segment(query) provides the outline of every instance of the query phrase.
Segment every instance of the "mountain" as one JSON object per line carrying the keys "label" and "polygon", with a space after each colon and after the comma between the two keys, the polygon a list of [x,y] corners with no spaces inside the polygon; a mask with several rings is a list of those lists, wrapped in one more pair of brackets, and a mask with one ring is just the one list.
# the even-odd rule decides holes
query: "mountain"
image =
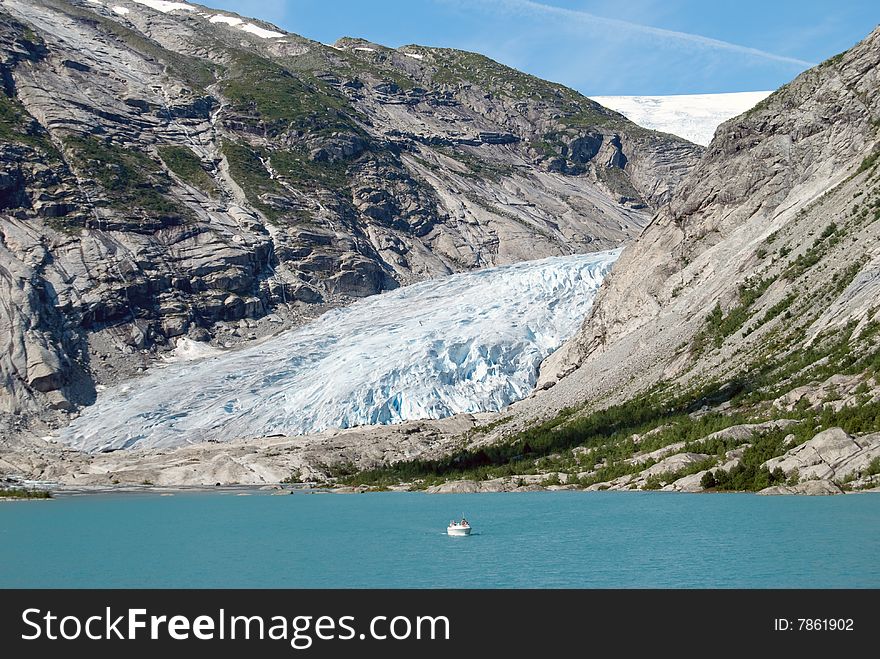
{"label": "mountain", "polygon": [[770,91],[654,96],[592,96],[592,100],[620,113],[638,125],[654,130],[670,133],[704,146],[709,144],[718,126],[728,120],[749,110],[770,95]]}
{"label": "mountain", "polygon": [[878,141],[880,137],[880,30],[876,31],[850,51],[806,72],[749,111],[721,125],[698,166],[634,244],[626,250],[597,298],[596,306],[566,352],[573,362],[587,366],[586,379],[614,364],[613,373],[638,372],[638,381],[623,388],[624,396],[661,379],[698,380],[714,375],[739,373],[759,353],[767,359],[811,346],[822,332],[835,332],[852,322],[861,331],[872,322],[878,306],[873,296],[878,253]]}
{"label": "mountain", "polygon": [[637,235],[697,161],[702,149],[678,138],[646,130],[570,89],[529,76],[470,52],[415,46],[392,49],[356,39],[343,39],[329,47],[259,21],[189,3],[154,0],[5,0],[0,10],[0,296],[6,302],[0,321],[0,426],[7,437],[59,427],[98,398],[102,388],[138,376],[182,337],[226,348],[257,340],[356,299],[422,280],[529,259],[613,249]]}

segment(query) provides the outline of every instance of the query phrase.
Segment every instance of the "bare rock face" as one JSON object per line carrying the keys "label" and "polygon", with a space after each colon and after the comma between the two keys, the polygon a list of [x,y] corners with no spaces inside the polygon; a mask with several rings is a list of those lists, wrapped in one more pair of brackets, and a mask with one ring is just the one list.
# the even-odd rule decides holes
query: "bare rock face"
{"label": "bare rock face", "polygon": [[839,428],[831,428],[816,435],[808,441],[788,451],[782,456],[769,460],[764,465],[771,471],[777,468],[782,469],[786,475],[797,474],[800,480],[831,480],[839,482],[845,481],[848,477],[861,475],[875,458],[880,457],[880,433],[855,437],[851,436]]}
{"label": "bare rock face", "polygon": [[606,281],[580,333],[544,364],[538,386],[546,390],[520,406],[528,414],[543,413],[588,400],[625,400],[661,381],[688,385],[700,380],[730,378],[757,362],[824,340],[854,323],[856,336],[878,319],[880,223],[876,222],[878,125],[880,118],[880,28],[853,49],[799,76],[752,110],[723,124],[699,163],[634,244],[626,249]]}
{"label": "bare rock face", "polygon": [[395,50],[349,38],[331,47],[291,35],[267,39],[209,19],[215,12],[198,6],[192,11],[161,11],[127,0],[104,4],[77,0],[5,0],[0,12],[0,294],[6,303],[0,318],[0,409],[9,432],[40,422],[64,424],[67,413],[95,400],[96,386],[130,378],[185,335],[231,346],[291,326],[332,306],[426,278],[526,259],[611,248],[635,237],[696,161],[703,149],[676,138],[644,130],[571,90],[520,73],[470,52],[417,47]]}
{"label": "bare rock face", "polygon": [[794,486],[775,486],[767,488],[758,492],[758,494],[765,495],[778,495],[789,494],[815,496],[842,494],[843,492],[839,486],[831,480],[821,479],[808,481]]}

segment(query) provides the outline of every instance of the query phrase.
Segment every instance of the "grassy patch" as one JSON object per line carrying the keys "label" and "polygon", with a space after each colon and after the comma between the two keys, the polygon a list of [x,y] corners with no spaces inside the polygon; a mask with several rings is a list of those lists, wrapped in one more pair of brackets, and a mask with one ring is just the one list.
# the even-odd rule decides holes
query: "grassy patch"
{"label": "grassy patch", "polygon": [[811,247],[797,257],[785,270],[782,276],[789,281],[793,281],[820,262],[830,249],[836,245],[844,235],[844,231],[832,221],[823,231]]}
{"label": "grassy patch", "polygon": [[70,136],[63,140],[72,162],[81,175],[92,179],[106,192],[107,200],[112,207],[126,210],[139,209],[152,216],[179,220],[190,216],[191,212],[166,194],[171,186],[171,180],[157,161],[142,151],[92,137]]}
{"label": "grassy patch", "polygon": [[232,105],[232,109],[244,116],[251,117],[253,124],[263,126],[271,134],[292,130],[310,134],[328,135],[334,132],[363,133],[354,120],[354,111],[345,98],[316,80],[306,81],[279,65],[266,59],[245,53],[236,52],[221,86],[223,93]]}
{"label": "grassy patch", "polygon": [[[407,91],[416,87],[416,83],[399,69],[388,63],[392,51],[380,50],[367,56],[361,51],[356,53],[349,50],[335,50],[331,52],[330,63],[330,70],[345,77],[349,77],[353,74],[358,75],[370,75],[378,79],[394,83],[400,90]],[[317,62],[308,62],[308,56],[298,56],[284,61],[293,69],[313,71],[327,69],[328,62],[324,60]],[[334,60],[342,63],[334,65]]]}
{"label": "grassy patch", "polygon": [[[854,324],[819,336],[808,346],[792,351],[782,349],[777,354],[773,354],[774,346],[768,347],[765,353],[758,355],[746,368],[747,376],[743,390],[732,402],[736,405],[750,405],[774,399],[791,390],[812,382],[821,382],[836,374],[852,375],[880,373],[880,347],[877,342],[880,331],[880,323],[874,322],[866,326],[857,340],[853,337]],[[800,330],[794,329],[794,334],[800,336]]]}
{"label": "grassy patch", "polygon": [[641,196],[632,184],[629,178],[622,169],[615,167],[606,167],[598,166],[595,171],[598,179],[606,184],[611,191],[621,196],[626,197],[644,202]]}
{"label": "grassy patch", "polygon": [[187,210],[166,195],[171,182],[159,163],[142,151],[89,137],[67,137],[64,142],[74,164],[81,173],[94,180],[107,192],[113,206],[123,208],[136,207],[157,215],[179,216],[188,214]]}
{"label": "grassy patch", "polygon": [[514,100],[531,100],[546,103],[560,108],[562,112],[559,121],[567,127],[578,130],[600,126],[620,127],[634,133],[646,133],[651,132],[634,125],[617,113],[607,109],[573,90],[560,84],[547,81],[506,66],[477,53],[448,49],[436,49],[436,70],[433,75],[433,83],[448,86],[469,83],[478,86],[497,96]]}
{"label": "grassy patch", "polygon": [[709,341],[718,349],[722,346],[726,338],[738,331],[752,315],[751,308],[756,301],[760,299],[774,281],[773,278],[750,280],[739,287],[738,304],[734,306],[725,314],[718,302],[706,318],[706,326],[694,339],[694,352],[699,354]]}
{"label": "grassy patch", "polygon": [[[223,152],[229,165],[230,174],[245,192],[249,201],[263,212],[270,221],[277,222],[284,214],[265,201],[266,194],[289,198],[290,193],[279,180],[273,179],[264,162],[268,163],[279,177],[304,193],[324,189],[343,195],[348,186],[347,165],[343,163],[317,162],[310,160],[304,151],[294,150],[278,150],[259,152],[242,143],[226,140],[223,144]],[[289,213],[299,216],[297,212]]]}
{"label": "grassy patch", "polygon": [[880,151],[877,151],[864,158],[856,172],[858,174],[873,168],[876,164],[879,157],[880,159]]}
{"label": "grassy patch", "polygon": [[862,259],[849,265],[845,270],[835,273],[831,280],[833,287],[832,291],[834,295],[839,295],[851,284],[861,271],[865,263],[865,259]]}
{"label": "grassy patch", "polygon": [[758,320],[756,324],[748,329],[747,334],[761,326],[771,321],[784,313],[789,318],[791,314],[789,310],[790,308],[798,298],[798,293],[793,292],[788,294],[781,300],[775,304]]}
{"label": "grassy patch", "polygon": [[213,179],[206,171],[199,157],[189,147],[167,145],[159,148],[159,155],[168,167],[182,180],[210,196],[214,196],[218,192]]}
{"label": "grassy patch", "polygon": [[33,118],[16,98],[8,96],[0,89],[0,141],[20,144],[41,150],[55,160],[61,158],[51,141],[48,134]]}
{"label": "grassy patch", "polygon": [[278,175],[289,181],[299,188],[306,190],[320,188],[341,192],[348,187],[347,166],[344,162],[317,162],[310,159],[305,151],[299,150],[279,151],[268,152],[271,165]]}
{"label": "grassy patch", "polygon": [[278,211],[263,200],[261,195],[272,194],[282,195],[286,192],[280,184],[273,180],[260,158],[259,154],[246,145],[229,140],[224,140],[222,148],[223,153],[227,160],[230,174],[246,194],[248,201],[263,212],[270,221],[276,221],[280,215]]}

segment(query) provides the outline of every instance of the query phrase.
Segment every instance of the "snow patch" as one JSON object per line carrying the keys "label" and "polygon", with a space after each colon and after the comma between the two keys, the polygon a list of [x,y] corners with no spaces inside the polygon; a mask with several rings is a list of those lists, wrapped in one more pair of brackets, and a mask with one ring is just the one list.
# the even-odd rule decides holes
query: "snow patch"
{"label": "snow patch", "polygon": [[750,109],[773,92],[767,91],[752,92],[658,96],[595,96],[590,98],[602,105],[619,112],[635,123],[644,127],[673,134],[704,146],[709,144],[718,126],[725,121]]}
{"label": "snow patch", "polygon": [[416,53],[413,53],[405,52],[404,55],[411,58],[419,60],[423,60],[424,59],[424,55]]}
{"label": "snow patch", "polygon": [[376,52],[376,49],[369,47],[355,47],[352,49],[356,51],[371,52]]}
{"label": "snow patch", "polygon": [[143,5],[164,13],[168,13],[176,10],[195,11],[197,8],[184,2],[177,2],[166,0],[133,0],[135,3]]}
{"label": "snow patch", "polygon": [[265,39],[284,37],[288,35],[275,31],[266,29],[252,23],[245,23],[243,19],[235,17],[220,14],[216,14],[210,17],[209,21],[214,24],[224,24],[235,27],[249,33]]}
{"label": "snow patch", "polygon": [[251,23],[248,23],[238,28],[244,31],[265,39],[272,38],[277,38],[286,36],[285,34],[263,28]]}
{"label": "snow patch", "polygon": [[[114,448],[173,446],[208,440],[227,441],[281,433],[289,435],[368,424],[390,424],[412,419],[439,418],[462,412],[496,411],[528,395],[535,385],[539,363],[579,329],[600,284],[621,252],[617,250],[514,264],[432,280],[371,297],[326,314],[305,326],[288,330],[258,345],[150,370],[142,377],[110,388],[61,435],[64,442],[91,452]],[[177,345],[182,357],[199,349],[183,338]]]}
{"label": "snow patch", "polygon": [[215,356],[223,352],[223,351],[208,344],[194,341],[185,337],[180,337],[177,341],[176,346],[169,356],[164,357],[167,362],[188,361],[193,361]]}
{"label": "snow patch", "polygon": [[118,15],[124,16],[129,14],[130,10],[127,8],[120,6],[113,6],[112,11]]}
{"label": "snow patch", "polygon": [[241,18],[217,14],[211,17],[210,20],[211,23],[222,23],[227,24],[231,26],[235,26],[239,25],[244,22]]}

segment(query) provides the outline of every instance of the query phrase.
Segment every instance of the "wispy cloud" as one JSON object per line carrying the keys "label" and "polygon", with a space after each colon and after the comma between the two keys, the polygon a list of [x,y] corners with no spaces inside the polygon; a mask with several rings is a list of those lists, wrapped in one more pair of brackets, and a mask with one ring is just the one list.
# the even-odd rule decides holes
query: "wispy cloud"
{"label": "wispy cloud", "polygon": [[470,0],[477,3],[530,14],[557,18],[597,26],[608,27],[633,34],[648,35],[662,40],[688,44],[707,49],[722,50],[804,67],[815,66],[811,62],[696,34],[665,29],[618,19],[604,17],[583,11],[564,8],[528,0]]}

